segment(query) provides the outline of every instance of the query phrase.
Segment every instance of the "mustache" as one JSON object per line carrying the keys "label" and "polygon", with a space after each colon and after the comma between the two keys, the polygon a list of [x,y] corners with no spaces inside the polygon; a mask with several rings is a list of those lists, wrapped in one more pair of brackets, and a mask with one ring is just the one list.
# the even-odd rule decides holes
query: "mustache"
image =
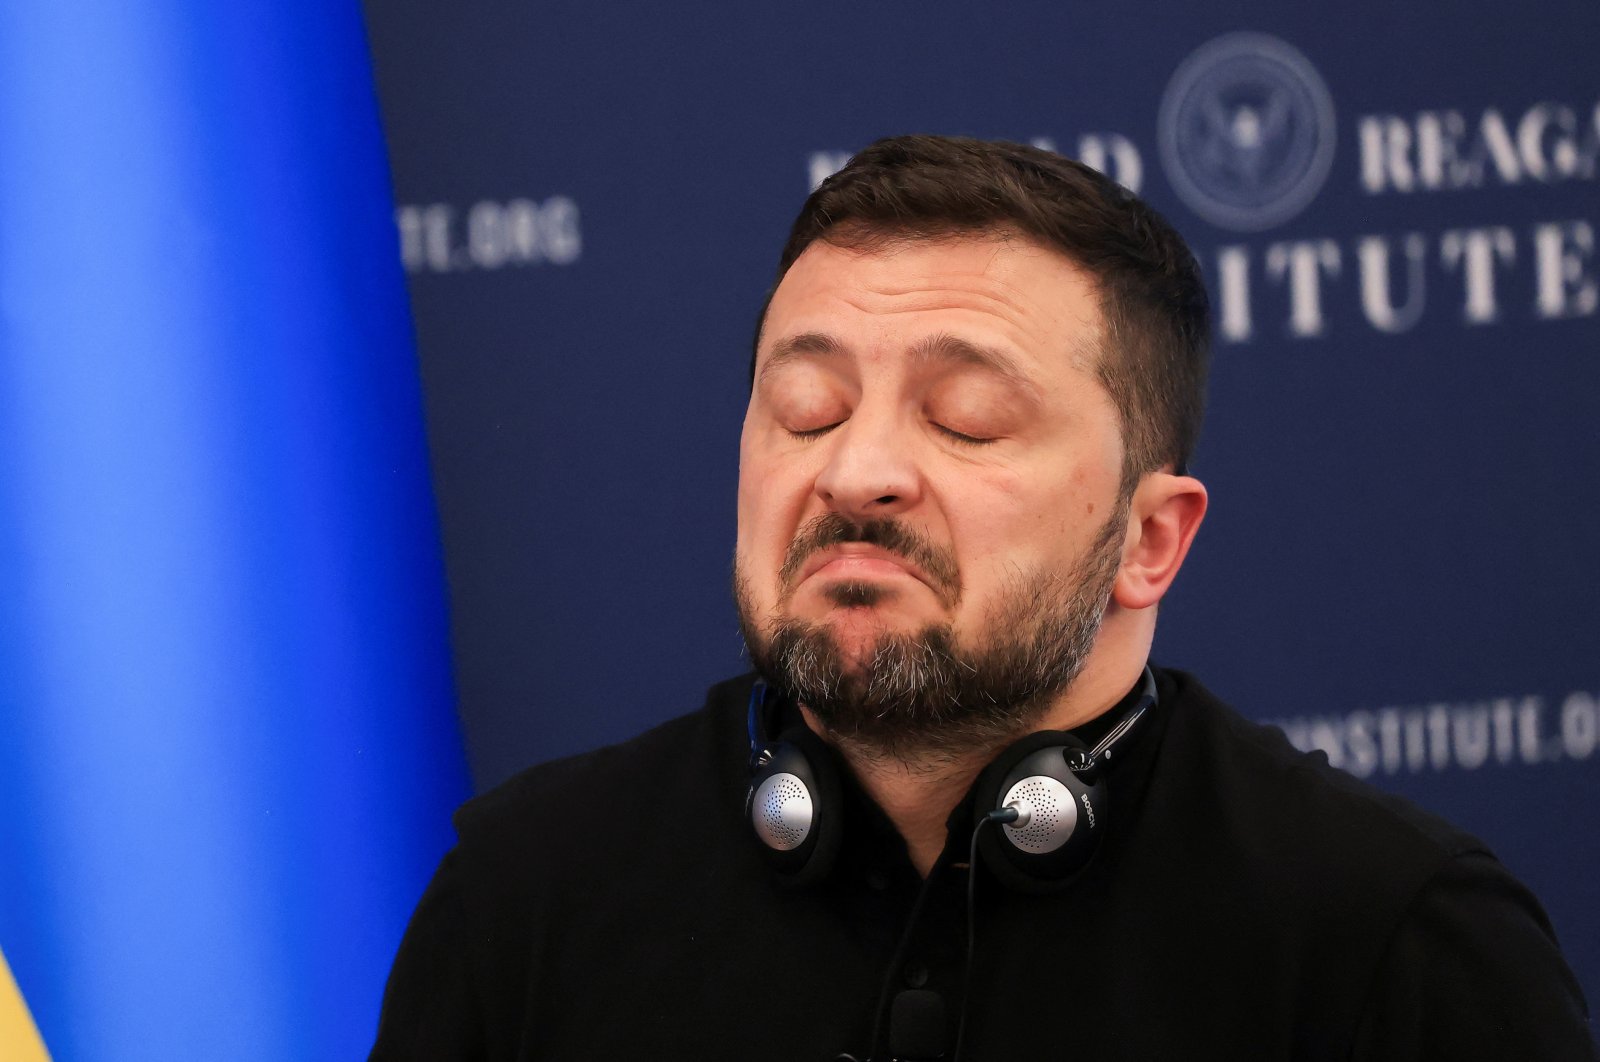
{"label": "mustache", "polygon": [[862,543],[875,546],[910,562],[928,576],[935,590],[948,605],[959,599],[961,588],[958,568],[952,551],[936,544],[918,532],[898,521],[886,518],[857,522],[836,513],[827,513],[813,519],[802,526],[788,550],[779,574],[785,595],[791,592],[802,567],[812,554],[837,544]]}

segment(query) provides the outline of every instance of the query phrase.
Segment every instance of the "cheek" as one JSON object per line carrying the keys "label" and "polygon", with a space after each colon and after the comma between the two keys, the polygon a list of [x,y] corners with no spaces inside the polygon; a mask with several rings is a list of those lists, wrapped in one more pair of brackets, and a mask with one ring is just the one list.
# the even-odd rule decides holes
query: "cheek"
{"label": "cheek", "polygon": [[1028,564],[1029,541],[1040,536],[1036,523],[1039,516],[1027,474],[1010,470],[992,469],[976,482],[969,482],[964,490],[939,492],[939,508],[948,527],[948,540],[953,546],[963,581],[969,591],[976,592],[993,581],[995,573]]}
{"label": "cheek", "polygon": [[736,549],[735,554],[743,575],[747,580],[758,581],[760,577],[759,567],[763,555],[770,550],[771,529],[770,504],[763,501],[768,491],[762,490],[760,478],[744,471],[741,475],[737,499]]}
{"label": "cheek", "polygon": [[807,505],[813,496],[805,472],[793,462],[777,460],[762,454],[759,447],[742,446],[741,451],[740,475],[737,497],[737,531],[735,559],[751,593],[760,601],[767,601],[775,591],[778,571],[797,530],[808,514]]}
{"label": "cheek", "polygon": [[964,581],[975,594],[999,585],[1010,585],[1018,575],[1064,567],[1075,561],[1085,542],[1109,515],[1114,486],[1105,485],[1096,471],[1081,467],[1075,469],[1011,470],[985,478],[982,491],[970,493],[958,503],[952,498],[946,503]]}

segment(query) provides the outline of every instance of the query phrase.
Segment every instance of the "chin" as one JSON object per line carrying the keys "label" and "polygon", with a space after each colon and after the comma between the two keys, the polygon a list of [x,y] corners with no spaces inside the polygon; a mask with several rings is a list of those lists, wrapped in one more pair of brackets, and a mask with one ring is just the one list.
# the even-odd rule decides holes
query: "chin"
{"label": "chin", "polygon": [[840,655],[841,661],[848,673],[856,674],[867,668],[875,657],[884,635],[889,632],[887,627],[881,623],[865,622],[850,622],[850,616],[839,622],[825,622],[825,626]]}

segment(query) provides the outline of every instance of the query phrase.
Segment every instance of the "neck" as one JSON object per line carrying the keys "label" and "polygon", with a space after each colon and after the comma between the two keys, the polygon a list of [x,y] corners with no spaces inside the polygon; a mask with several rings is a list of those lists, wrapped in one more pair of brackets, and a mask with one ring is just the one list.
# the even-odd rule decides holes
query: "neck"
{"label": "neck", "polygon": [[[999,748],[976,749],[969,755],[953,756],[946,752],[887,756],[877,749],[837,738],[802,706],[806,725],[836,749],[849,766],[862,788],[890,818],[907,845],[909,856],[920,875],[926,877],[946,845],[946,820]],[[1029,725],[1008,737],[1006,744],[1042,730],[1071,730],[1105,713],[1117,704],[1139,678],[1143,655],[1116,664],[1093,657],[1069,688],[1054,699]]]}

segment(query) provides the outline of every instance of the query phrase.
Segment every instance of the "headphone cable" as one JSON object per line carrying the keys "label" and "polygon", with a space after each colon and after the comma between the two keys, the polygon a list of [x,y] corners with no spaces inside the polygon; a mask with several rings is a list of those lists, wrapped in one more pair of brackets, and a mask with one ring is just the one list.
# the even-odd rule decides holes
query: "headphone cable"
{"label": "headphone cable", "polygon": [[969,850],[967,894],[967,930],[966,957],[956,1040],[951,1062],[961,1061],[975,958],[976,900],[976,883],[978,875],[978,846],[982,828],[990,823],[1003,824],[1017,821],[1021,814],[1019,808],[1008,806],[987,813],[979,819],[972,832]]}

